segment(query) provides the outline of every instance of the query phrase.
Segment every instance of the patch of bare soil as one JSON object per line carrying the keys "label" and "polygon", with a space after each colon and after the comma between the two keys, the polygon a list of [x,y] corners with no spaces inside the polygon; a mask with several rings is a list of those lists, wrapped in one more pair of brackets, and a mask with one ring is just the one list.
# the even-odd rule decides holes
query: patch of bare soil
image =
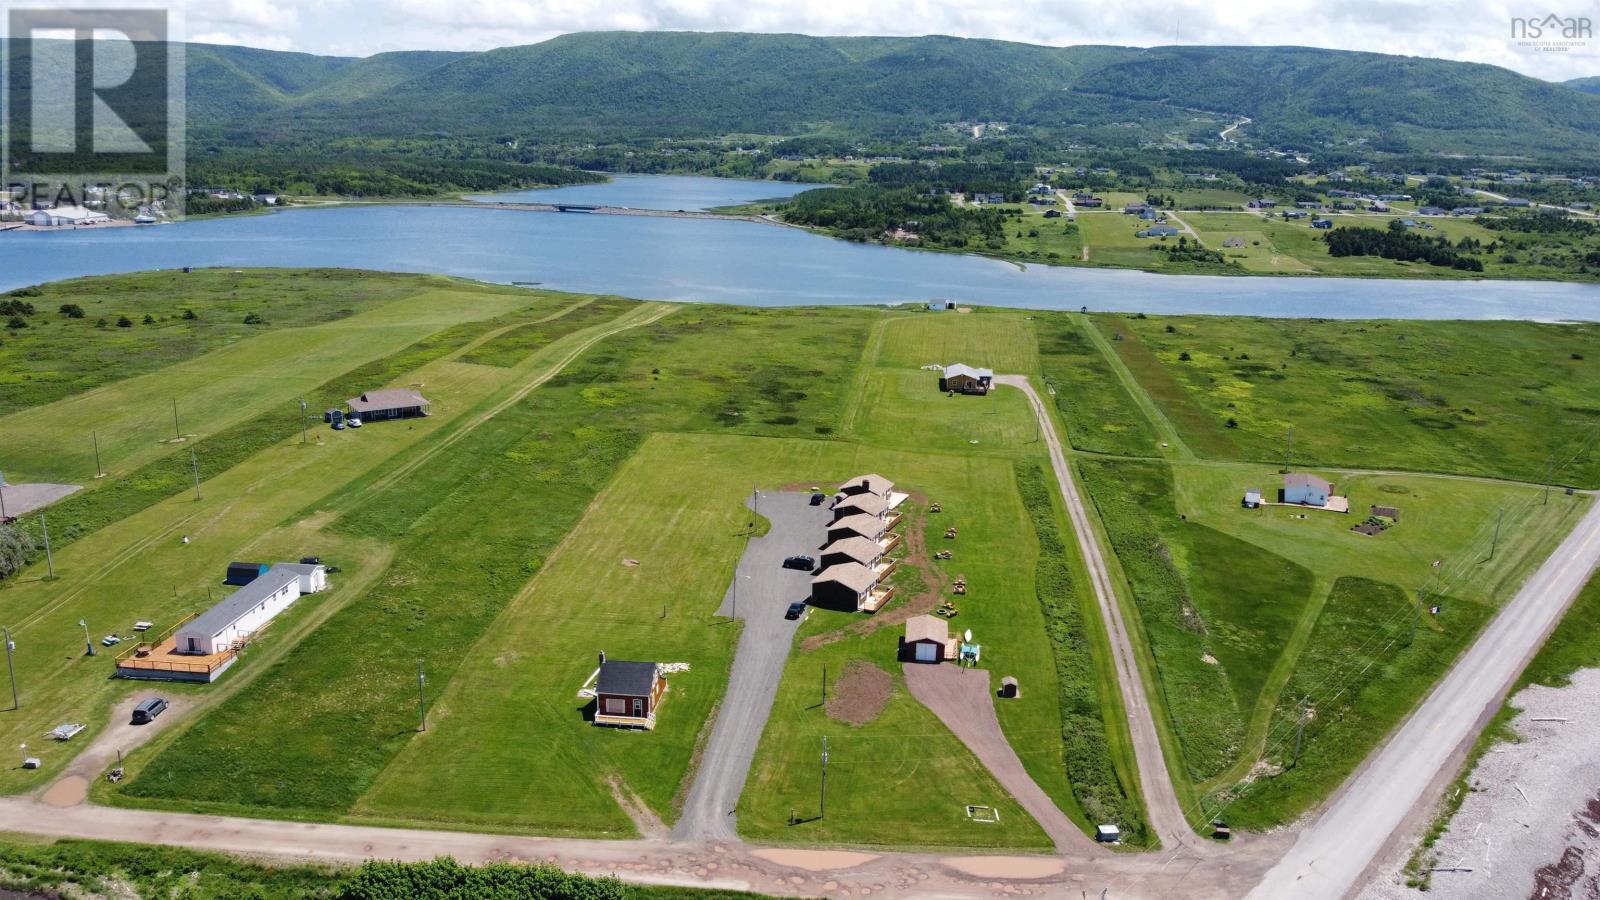
{"label": "patch of bare soil", "polygon": [[669,829],[653,810],[618,778],[612,777],[608,781],[613,798],[629,817],[642,836],[647,839],[664,839],[669,835]]}
{"label": "patch of bare soil", "polygon": [[835,683],[833,696],[828,699],[824,709],[830,718],[856,726],[861,726],[877,718],[888,702],[893,686],[893,678],[888,672],[864,660],[852,660],[846,666],[841,676]]}
{"label": "patch of bare soil", "polygon": [[929,613],[937,606],[947,587],[946,579],[934,563],[927,544],[926,532],[927,518],[925,498],[912,494],[913,509],[907,512],[903,533],[906,555],[899,565],[916,569],[921,574],[925,590],[914,596],[901,595],[902,599],[883,612],[856,621],[842,628],[808,637],[800,643],[801,651],[810,652],[849,636],[869,634],[881,628],[896,626],[917,615]]}

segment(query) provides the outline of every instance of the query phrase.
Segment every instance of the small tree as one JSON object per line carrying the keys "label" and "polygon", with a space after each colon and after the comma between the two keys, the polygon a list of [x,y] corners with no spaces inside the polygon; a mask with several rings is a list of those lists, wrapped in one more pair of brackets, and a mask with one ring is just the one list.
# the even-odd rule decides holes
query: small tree
{"label": "small tree", "polygon": [[11,525],[0,525],[0,580],[10,578],[25,566],[35,550],[35,545],[30,534]]}
{"label": "small tree", "polygon": [[184,308],[181,318],[185,320],[195,320],[199,318],[197,314],[192,309]]}
{"label": "small tree", "polygon": [[59,308],[59,312],[68,318],[75,319],[80,319],[85,317],[85,312],[81,305],[74,303],[64,303]]}
{"label": "small tree", "polygon": [[11,329],[20,329],[28,327],[27,321],[22,317],[18,315],[12,315],[7,322],[7,327]]}
{"label": "small tree", "polygon": [[108,327],[108,321],[105,317],[100,317],[96,323],[96,327],[100,328],[104,328]]}
{"label": "small tree", "polygon": [[1191,356],[1188,351],[1184,351],[1179,354],[1178,360],[1185,362],[1191,361]]}
{"label": "small tree", "polygon": [[133,322],[126,316],[124,315],[119,317],[116,323],[117,327],[122,328],[129,328],[133,326]]}
{"label": "small tree", "polygon": [[253,325],[266,324],[265,319],[258,313],[254,312],[250,312],[243,318],[243,323],[247,325]]}
{"label": "small tree", "polygon": [[143,324],[149,325],[151,324],[155,324],[156,320],[152,314],[146,313],[142,320]]}

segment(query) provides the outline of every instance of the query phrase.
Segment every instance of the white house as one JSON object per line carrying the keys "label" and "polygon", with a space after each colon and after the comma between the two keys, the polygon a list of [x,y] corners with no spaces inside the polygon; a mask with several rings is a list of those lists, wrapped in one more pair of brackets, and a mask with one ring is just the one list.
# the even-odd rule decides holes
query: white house
{"label": "white house", "polygon": [[246,640],[304,594],[318,592],[326,588],[326,567],[319,565],[278,563],[254,580],[179,628],[175,635],[175,652],[179,654],[209,655],[225,651]]}
{"label": "white house", "polygon": [[36,226],[67,226],[105,224],[110,222],[108,215],[78,206],[62,206],[54,209],[38,210],[29,213],[25,218],[26,224]]}
{"label": "white house", "polygon": [[1333,485],[1317,476],[1301,473],[1290,473],[1285,476],[1283,502],[1290,504],[1299,504],[1320,507],[1327,506],[1333,491]]}

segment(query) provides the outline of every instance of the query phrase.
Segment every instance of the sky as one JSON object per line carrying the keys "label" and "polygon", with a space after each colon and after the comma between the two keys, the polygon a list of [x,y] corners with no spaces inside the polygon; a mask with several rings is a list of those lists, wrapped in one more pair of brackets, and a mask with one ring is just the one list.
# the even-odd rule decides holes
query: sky
{"label": "sky", "polygon": [[1600,75],[1600,41],[1593,33],[1562,50],[1556,40],[1525,41],[1513,35],[1513,17],[1544,19],[1548,15],[1600,23],[1600,0],[1137,0],[663,0],[194,0],[185,13],[188,40],[359,57],[382,51],[428,49],[475,50],[538,42],[567,32],[605,30],[671,30],[787,32],[821,35],[946,35],[992,38],[1051,45],[1291,44],[1443,58],[1494,64],[1548,80]]}

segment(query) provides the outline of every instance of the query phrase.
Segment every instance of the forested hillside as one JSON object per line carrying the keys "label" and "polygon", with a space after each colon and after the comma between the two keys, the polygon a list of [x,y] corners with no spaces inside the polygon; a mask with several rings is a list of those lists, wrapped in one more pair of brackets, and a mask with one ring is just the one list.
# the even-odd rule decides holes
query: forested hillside
{"label": "forested hillside", "polygon": [[473,136],[510,139],[678,137],[748,134],[834,133],[867,137],[930,136],[957,123],[995,122],[1102,145],[1135,144],[1161,138],[1216,142],[1215,125],[1243,115],[1254,120],[1235,136],[1247,142],[1299,149],[1357,143],[1396,152],[1533,153],[1567,151],[1600,138],[1600,98],[1576,97],[1571,89],[1491,66],[1409,57],[1291,47],[1053,47],[945,37],[831,38],[788,35],[611,32],[564,35],[542,43],[467,54],[404,51],[358,60],[196,45],[190,49],[191,124],[198,133],[239,138]]}

